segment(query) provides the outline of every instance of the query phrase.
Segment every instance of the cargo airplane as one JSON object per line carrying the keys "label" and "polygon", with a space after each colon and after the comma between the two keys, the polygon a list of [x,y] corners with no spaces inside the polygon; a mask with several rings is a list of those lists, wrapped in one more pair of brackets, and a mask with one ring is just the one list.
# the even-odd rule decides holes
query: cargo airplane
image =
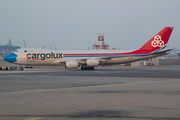
{"label": "cargo airplane", "polygon": [[4,57],[4,60],[11,63],[19,64],[22,71],[23,69],[20,65],[35,66],[50,66],[54,65],[65,66],[65,68],[77,68],[81,65],[81,70],[94,70],[94,67],[101,65],[111,65],[127,63],[131,62],[145,59],[152,58],[168,54],[171,49],[165,49],[171,34],[174,27],[166,27],[163,29],[139,49],[135,50],[128,51],[114,50],[75,50],[69,51],[71,50],[62,51],[64,50],[54,50],[34,49],[18,49]]}

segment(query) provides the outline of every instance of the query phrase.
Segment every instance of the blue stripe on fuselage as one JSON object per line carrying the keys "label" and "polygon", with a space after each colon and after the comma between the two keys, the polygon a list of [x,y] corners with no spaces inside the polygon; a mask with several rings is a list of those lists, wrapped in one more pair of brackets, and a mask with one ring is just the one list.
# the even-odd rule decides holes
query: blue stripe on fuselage
{"label": "blue stripe on fuselage", "polygon": [[62,57],[129,57],[127,56],[132,57],[137,57],[150,56],[147,54],[143,55],[65,55]]}

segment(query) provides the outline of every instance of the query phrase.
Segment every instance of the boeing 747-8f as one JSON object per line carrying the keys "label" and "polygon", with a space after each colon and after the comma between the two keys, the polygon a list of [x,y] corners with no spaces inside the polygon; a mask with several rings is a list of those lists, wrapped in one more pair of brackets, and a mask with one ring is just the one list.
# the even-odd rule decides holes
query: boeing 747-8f
{"label": "boeing 747-8f", "polygon": [[[165,49],[173,29],[173,27],[166,27],[163,29],[139,49],[135,50],[128,51],[112,50],[91,50],[93,51],[87,50],[80,50],[82,51],[77,50],[73,51],[67,50],[66,51],[60,50],[54,50],[34,49],[18,49],[15,51],[4,57],[4,59],[8,62],[17,64],[21,65],[36,66],[49,66],[54,65],[65,66],[65,68],[77,68],[81,65],[81,70],[94,70],[94,67],[101,65],[109,65],[120,64],[141,60],[151,58],[168,54],[171,49]],[[22,66],[21,69],[23,70]]]}

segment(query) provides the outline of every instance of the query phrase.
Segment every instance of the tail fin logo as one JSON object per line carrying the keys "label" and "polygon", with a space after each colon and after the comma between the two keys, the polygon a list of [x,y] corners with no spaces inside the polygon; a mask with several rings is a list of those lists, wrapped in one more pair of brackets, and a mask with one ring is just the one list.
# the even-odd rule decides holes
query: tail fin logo
{"label": "tail fin logo", "polygon": [[154,38],[154,39],[151,43],[152,46],[155,47],[160,46],[158,47],[163,47],[164,46],[164,42],[165,41],[161,40],[161,36],[160,35],[156,35]]}

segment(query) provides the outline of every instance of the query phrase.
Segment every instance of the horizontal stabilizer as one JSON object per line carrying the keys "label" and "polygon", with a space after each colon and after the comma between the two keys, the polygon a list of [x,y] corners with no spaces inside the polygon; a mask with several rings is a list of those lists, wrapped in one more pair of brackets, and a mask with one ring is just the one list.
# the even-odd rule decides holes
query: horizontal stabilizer
{"label": "horizontal stabilizer", "polygon": [[165,49],[167,50],[163,50],[153,53],[148,54],[150,55],[163,54],[167,54],[172,50],[174,49]]}

